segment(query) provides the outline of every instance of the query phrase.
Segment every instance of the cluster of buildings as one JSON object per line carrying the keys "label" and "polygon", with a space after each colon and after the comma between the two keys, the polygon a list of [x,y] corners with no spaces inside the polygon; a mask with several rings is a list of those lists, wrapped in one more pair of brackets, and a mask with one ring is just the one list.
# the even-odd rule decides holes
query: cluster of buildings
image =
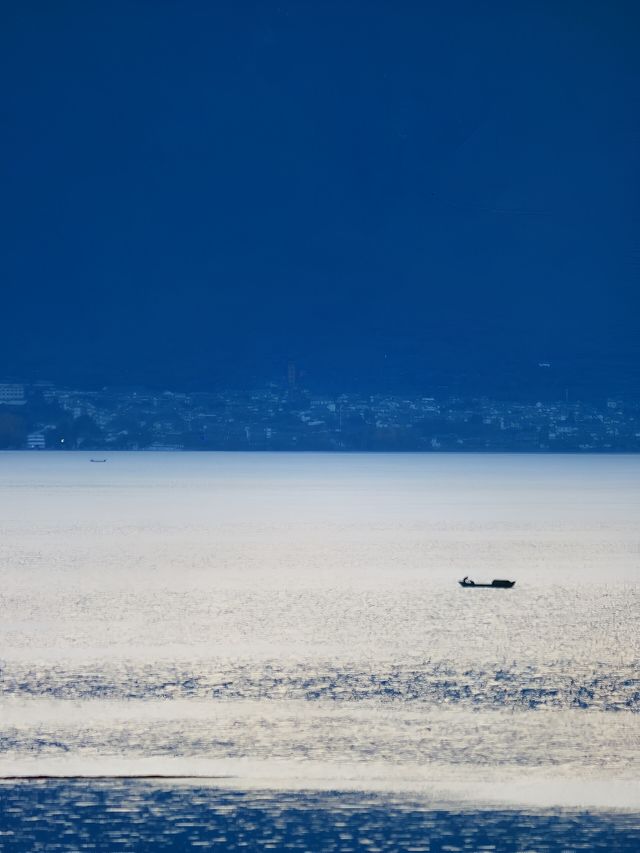
{"label": "cluster of buildings", "polygon": [[0,382],[0,446],[30,449],[235,450],[462,451],[558,451],[571,452],[640,451],[640,403],[609,398],[600,402],[509,402],[482,397],[373,395],[361,394],[321,395],[297,388],[291,380],[285,388],[274,384],[253,391],[195,392],[155,391],[143,388],[104,388],[100,390],[73,390],[42,381],[31,385]]}

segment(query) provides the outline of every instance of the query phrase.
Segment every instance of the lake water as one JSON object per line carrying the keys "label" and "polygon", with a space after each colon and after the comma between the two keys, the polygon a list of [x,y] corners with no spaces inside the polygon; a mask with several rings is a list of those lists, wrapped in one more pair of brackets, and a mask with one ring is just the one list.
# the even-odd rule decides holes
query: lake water
{"label": "lake water", "polygon": [[[0,453],[0,850],[184,849],[215,845],[223,849],[361,850],[448,850],[637,849],[640,844],[640,456],[386,455],[113,453],[100,465],[82,453]],[[466,574],[477,580],[517,579],[513,590],[461,590],[456,581]]]}

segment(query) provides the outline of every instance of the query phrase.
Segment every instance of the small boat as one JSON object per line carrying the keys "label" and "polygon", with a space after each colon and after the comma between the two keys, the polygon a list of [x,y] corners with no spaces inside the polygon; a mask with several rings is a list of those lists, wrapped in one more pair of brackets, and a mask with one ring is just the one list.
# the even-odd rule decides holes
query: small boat
{"label": "small boat", "polygon": [[91,457],[90,462],[95,463],[104,463],[108,460],[106,458],[100,459],[92,458]]}
{"label": "small boat", "polygon": [[495,579],[490,583],[476,583],[466,577],[464,579],[459,581],[460,586],[467,588],[512,588],[516,582],[502,579]]}

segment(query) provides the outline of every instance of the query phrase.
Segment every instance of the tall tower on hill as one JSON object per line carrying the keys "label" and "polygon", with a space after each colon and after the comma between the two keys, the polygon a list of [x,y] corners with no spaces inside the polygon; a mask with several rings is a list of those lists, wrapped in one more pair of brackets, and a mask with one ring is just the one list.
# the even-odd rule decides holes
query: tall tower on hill
{"label": "tall tower on hill", "polygon": [[294,360],[289,360],[287,370],[287,374],[288,384],[289,390],[293,390],[296,388],[297,376],[296,366]]}

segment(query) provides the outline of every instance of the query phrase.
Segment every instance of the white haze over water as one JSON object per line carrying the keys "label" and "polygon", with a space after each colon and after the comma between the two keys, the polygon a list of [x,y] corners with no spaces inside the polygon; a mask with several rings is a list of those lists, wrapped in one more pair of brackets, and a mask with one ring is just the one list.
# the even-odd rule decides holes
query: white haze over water
{"label": "white haze over water", "polygon": [[[210,783],[240,788],[339,790],[403,793],[432,802],[640,809],[640,630],[640,456],[405,455],[113,453],[100,465],[82,453],[1,453],[0,458],[0,775],[168,774],[225,777]],[[501,576],[517,580],[514,590],[462,590],[456,582],[466,574],[479,581]]]}

